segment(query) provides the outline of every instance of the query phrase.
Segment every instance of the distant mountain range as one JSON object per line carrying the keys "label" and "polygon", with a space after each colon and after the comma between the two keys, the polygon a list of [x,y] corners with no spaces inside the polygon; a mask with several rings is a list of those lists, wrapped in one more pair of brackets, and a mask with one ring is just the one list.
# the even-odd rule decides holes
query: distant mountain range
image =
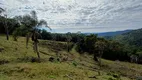
{"label": "distant mountain range", "polygon": [[83,33],[87,35],[92,34],[96,34],[100,37],[104,37],[108,36],[112,37],[113,36],[120,35],[131,31],[133,30],[123,30],[125,31],[121,31],[109,32],[97,33]]}

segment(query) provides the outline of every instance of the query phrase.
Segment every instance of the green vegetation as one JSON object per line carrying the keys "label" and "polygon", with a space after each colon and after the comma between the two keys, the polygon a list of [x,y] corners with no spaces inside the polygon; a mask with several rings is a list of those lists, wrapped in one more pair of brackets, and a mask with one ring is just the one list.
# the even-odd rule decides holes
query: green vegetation
{"label": "green vegetation", "polygon": [[94,54],[94,57],[95,60],[98,61],[95,57],[96,56],[101,56],[97,53],[100,53],[100,51],[101,50],[97,49],[98,48],[94,46],[98,46],[98,47],[102,45],[102,44],[96,45],[98,44],[95,43],[99,42],[103,43],[104,46],[105,45],[105,47],[103,46],[101,47],[103,50],[101,52],[103,52],[103,53],[102,57],[106,59],[113,60],[128,61],[130,61],[129,57],[130,53],[131,52],[126,50],[127,46],[126,48],[123,44],[121,44],[115,41],[109,40],[105,40],[104,38],[100,38],[96,36],[98,35],[95,35],[91,34],[93,35],[89,35],[85,37],[83,37],[85,38],[81,40],[77,45],[77,51],[81,53],[88,52],[90,54]]}
{"label": "green vegetation", "polygon": [[119,42],[127,44],[126,43],[129,45],[131,45],[132,47],[132,45],[138,48],[138,47],[141,48],[142,46],[142,39],[141,35],[142,33],[142,29],[136,29],[138,30],[134,30],[127,33],[125,33],[121,35],[114,37],[114,41],[115,40]]}
{"label": "green vegetation", "polygon": [[[40,40],[39,43],[39,49],[41,57],[41,63],[37,63],[36,60],[36,55],[33,50],[32,47],[32,41],[30,41],[28,50],[25,46],[26,46],[25,41],[27,40],[23,37],[20,37],[18,41],[13,41],[12,36],[8,42],[4,37],[5,36],[0,36],[1,37],[0,42],[0,48],[1,48],[5,49],[1,51],[0,54],[0,64],[1,62],[0,69],[0,79],[3,80],[20,80],[18,79],[25,80],[52,80],[50,79],[57,80],[66,80],[70,79],[81,80],[95,80],[93,79],[100,80],[107,80],[111,79],[116,80],[120,79],[123,80],[132,80],[129,78],[133,78],[133,79],[141,75],[142,73],[142,66],[137,64],[133,64],[125,62],[114,61],[110,61],[102,59],[102,67],[101,74],[103,74],[99,76],[98,73],[99,67],[97,64],[97,62],[94,62],[93,58],[91,55],[85,54],[80,55],[78,52],[77,53],[73,47],[69,54],[66,50],[66,43],[63,42],[49,41]],[[57,58],[56,52],[57,53],[61,54],[61,57],[59,58],[63,58],[67,53],[68,58],[69,57],[67,61],[59,61],[53,60],[55,61],[51,62],[49,60],[50,57]],[[62,45],[62,47],[57,48],[57,46],[59,46]],[[42,44],[45,43],[46,43],[46,45]],[[51,46],[50,48],[48,47]]]}
{"label": "green vegetation", "polygon": [[125,50],[129,51],[132,55],[137,56],[138,60],[137,62],[140,63],[142,63],[142,59],[141,61],[142,57],[141,58],[142,53],[142,39],[141,35],[142,33],[142,29],[136,29],[138,30],[134,30],[124,34],[113,37],[112,39],[122,44],[124,44],[125,48]]}

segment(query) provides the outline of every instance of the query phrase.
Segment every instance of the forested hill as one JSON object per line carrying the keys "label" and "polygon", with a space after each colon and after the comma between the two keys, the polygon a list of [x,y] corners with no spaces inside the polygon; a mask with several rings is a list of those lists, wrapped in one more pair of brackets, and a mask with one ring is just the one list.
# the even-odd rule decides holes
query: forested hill
{"label": "forested hill", "polygon": [[122,43],[136,46],[137,47],[142,47],[142,27],[141,29],[133,30],[129,32],[123,34],[113,37],[113,40],[115,40]]}

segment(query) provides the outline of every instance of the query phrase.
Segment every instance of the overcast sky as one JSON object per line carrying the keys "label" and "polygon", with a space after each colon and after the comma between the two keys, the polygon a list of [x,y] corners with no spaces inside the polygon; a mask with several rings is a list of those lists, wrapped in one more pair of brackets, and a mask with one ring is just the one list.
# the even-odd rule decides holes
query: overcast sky
{"label": "overcast sky", "polygon": [[142,28],[142,0],[0,0],[0,7],[1,7],[7,10],[7,13],[9,17],[12,17],[18,15],[28,14],[30,11],[35,10],[37,13],[39,19],[45,19],[51,27],[53,30],[53,32],[75,32],[79,31],[84,32],[101,32],[116,31],[130,29],[135,29]]}

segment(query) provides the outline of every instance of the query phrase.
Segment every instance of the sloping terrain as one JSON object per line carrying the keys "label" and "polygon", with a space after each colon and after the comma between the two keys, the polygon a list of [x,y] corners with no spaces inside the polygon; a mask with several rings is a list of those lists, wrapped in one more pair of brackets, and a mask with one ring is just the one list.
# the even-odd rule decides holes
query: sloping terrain
{"label": "sloping terrain", "polygon": [[[66,44],[65,42],[61,42],[51,41],[40,40],[39,46],[39,50],[41,58],[41,62],[39,63],[35,60],[37,60],[37,56],[34,52],[32,48],[32,42],[31,40],[28,49],[24,46],[26,41],[24,37],[20,37],[16,43],[10,36],[10,40],[8,42],[5,38],[5,36],[0,36],[0,80],[131,80],[135,79],[140,76],[142,76],[142,65],[134,64],[125,62],[115,61],[111,61],[102,59],[102,66],[101,75],[98,75],[98,72],[99,68],[97,62],[94,61],[92,56],[91,55],[83,54],[81,55],[74,50],[74,48],[68,53],[66,50]],[[68,57],[68,60],[63,60],[59,61],[57,60],[58,56],[56,55],[61,54],[60,58],[67,57]],[[50,58],[53,57],[54,59],[53,61],[49,61],[49,57]]]}
{"label": "sloping terrain", "polygon": [[142,38],[141,33],[142,35],[142,29],[136,29],[138,30],[133,30],[129,32],[119,35],[114,37],[113,39],[119,42],[124,43],[130,45],[132,45],[138,47],[142,47]]}

